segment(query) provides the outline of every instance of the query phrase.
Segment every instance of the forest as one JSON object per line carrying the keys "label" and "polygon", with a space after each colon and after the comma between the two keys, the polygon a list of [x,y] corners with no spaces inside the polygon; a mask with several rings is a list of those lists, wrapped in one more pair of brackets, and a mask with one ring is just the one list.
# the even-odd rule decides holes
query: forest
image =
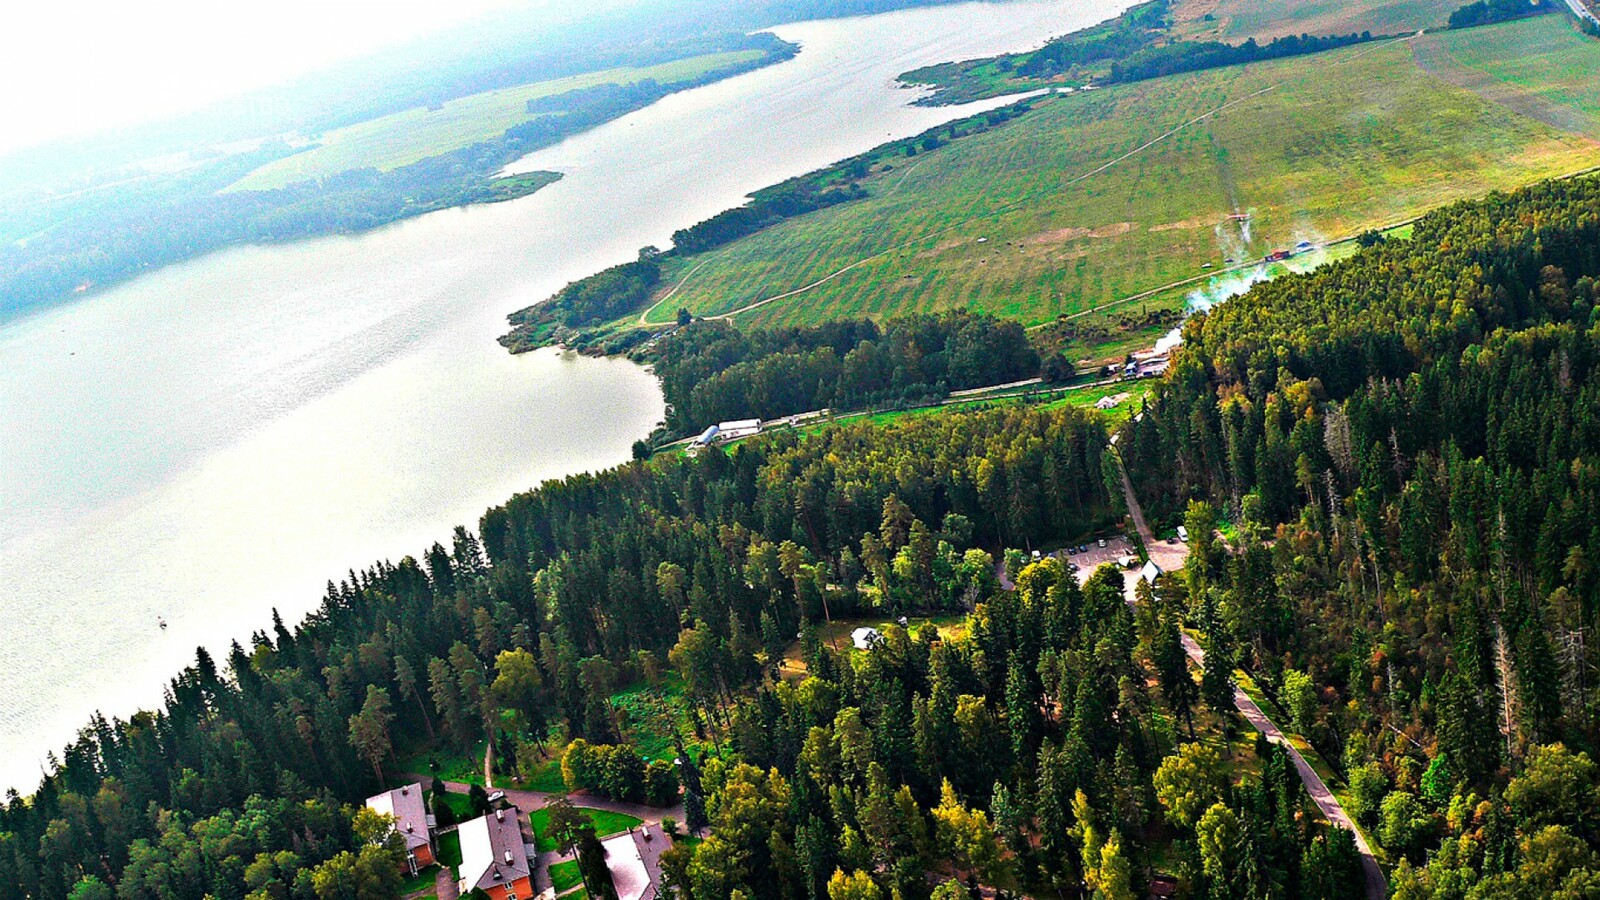
{"label": "forest", "polygon": [[956,390],[1013,382],[1039,375],[1040,359],[1020,324],[954,311],[948,314],[890,319],[881,326],[869,320],[835,322],[813,327],[739,330],[726,322],[699,320],[660,340],[644,358],[659,376],[669,408],[667,433],[680,437],[721,421],[744,418],[772,418],[827,408],[838,409],[939,399]]}
{"label": "forest", "polygon": [[1600,511],[1600,323],[1594,282],[1600,275],[1600,180],[1558,181],[1451,207],[1422,218],[1408,240],[1386,240],[1311,274],[1267,284],[1186,324],[1184,350],[1138,420],[1124,427],[1123,455],[1149,510],[1163,517],[1229,523],[1236,553],[1208,546],[1188,573],[1190,616],[1212,611],[1207,638],[1291,706],[1306,736],[1345,770],[1353,814],[1372,831],[1391,865],[1395,898],[1590,896],[1600,884],[1595,769],[1596,647],[1588,637],[1600,605],[1600,530],[1593,526]]}
{"label": "forest", "polygon": [[[293,630],[278,619],[217,661],[205,653],[171,683],[165,708],[121,720],[94,719],[31,797],[10,796],[0,815],[0,894],[24,898],[347,897],[316,882],[382,851],[368,850],[343,806],[370,794],[398,751],[430,734],[459,747],[489,737],[534,760],[552,725],[598,746],[617,742],[604,685],[634,679],[646,668],[678,667],[701,709],[705,734],[739,753],[731,701],[750,692],[795,633],[859,611],[965,610],[998,598],[989,548],[1080,535],[1111,521],[1102,463],[1106,435],[1100,423],[1072,410],[1010,409],[907,422],[886,432],[866,425],[808,436],[785,435],[693,459],[665,458],[547,484],[485,514],[477,535],[460,528],[450,548],[435,545],[419,557],[375,564],[330,587],[321,609]],[[692,826],[725,813],[723,800],[752,769],[708,761],[702,782],[686,777]],[[815,683],[807,695],[851,696]],[[913,764],[883,757],[896,773]],[[867,722],[878,713],[863,694]]]}

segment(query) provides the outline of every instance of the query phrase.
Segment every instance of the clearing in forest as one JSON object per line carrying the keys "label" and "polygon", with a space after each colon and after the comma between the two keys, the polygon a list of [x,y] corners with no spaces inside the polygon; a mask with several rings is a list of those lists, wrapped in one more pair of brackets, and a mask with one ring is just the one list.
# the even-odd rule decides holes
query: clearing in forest
{"label": "clearing in forest", "polygon": [[[717,250],[672,263],[661,283],[683,285],[649,320],[668,323],[680,306],[705,316],[736,311],[739,324],[810,324],[844,317],[881,317],[962,307],[1037,324],[1189,278],[1235,259],[1241,262],[1308,240],[1317,243],[1411,217],[1449,202],[1587,168],[1595,163],[1595,141],[1526,117],[1419,70],[1408,42],[1387,42],[1282,61],[1202,72],[1040,100],[1035,110],[1007,125],[902,161],[867,181],[870,197],[791,219]],[[1249,214],[1249,242],[1241,223],[1228,217]],[[771,302],[764,300],[814,284],[811,288]]]}

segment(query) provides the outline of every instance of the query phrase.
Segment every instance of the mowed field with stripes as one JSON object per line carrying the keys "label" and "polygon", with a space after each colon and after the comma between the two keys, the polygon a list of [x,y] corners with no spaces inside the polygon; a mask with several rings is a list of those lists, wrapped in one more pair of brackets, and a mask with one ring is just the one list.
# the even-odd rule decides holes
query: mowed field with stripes
{"label": "mowed field with stripes", "polygon": [[[1192,74],[1040,100],[1033,112],[997,129],[900,161],[868,180],[871,197],[793,219],[710,253],[672,262],[662,288],[679,287],[647,320],[667,323],[681,306],[703,316],[733,313],[740,324],[804,324],[842,317],[891,315],[966,307],[1037,324],[1204,273],[1204,266],[1257,257],[1305,239],[1319,243],[1412,217],[1444,203],[1600,165],[1600,137],[1591,117],[1535,118],[1489,91],[1428,71],[1412,41],[1365,45],[1297,59]],[[1510,71],[1548,104],[1583,106],[1594,94],[1551,87],[1571,81],[1574,70],[1600,71],[1600,44],[1583,38],[1557,15],[1442,38],[1464,55],[1450,58],[1455,67]],[[1249,235],[1229,215],[1249,213]],[[1547,51],[1530,55],[1530,41]]]}

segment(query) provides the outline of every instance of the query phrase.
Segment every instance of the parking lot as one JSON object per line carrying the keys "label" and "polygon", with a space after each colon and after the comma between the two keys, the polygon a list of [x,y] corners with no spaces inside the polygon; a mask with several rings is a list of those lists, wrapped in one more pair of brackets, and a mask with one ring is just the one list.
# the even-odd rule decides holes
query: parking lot
{"label": "parking lot", "polygon": [[[1079,581],[1084,580],[1097,568],[1106,562],[1125,567],[1130,561],[1135,563],[1139,561],[1138,554],[1130,541],[1122,535],[1115,535],[1051,552],[1051,555],[1078,566]],[[1105,546],[1099,546],[1103,542]]]}

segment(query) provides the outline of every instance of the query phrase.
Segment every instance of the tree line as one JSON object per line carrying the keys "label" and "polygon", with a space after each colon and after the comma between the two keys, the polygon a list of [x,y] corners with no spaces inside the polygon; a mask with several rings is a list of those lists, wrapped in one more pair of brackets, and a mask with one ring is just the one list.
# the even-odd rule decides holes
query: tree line
{"label": "tree line", "polygon": [[1108,82],[1126,83],[1215,68],[1308,55],[1374,40],[1372,32],[1367,32],[1321,37],[1306,35],[1280,37],[1261,45],[1253,37],[1238,45],[1216,42],[1176,41],[1162,45],[1145,47],[1110,64]]}
{"label": "tree line", "polygon": [[660,380],[669,407],[667,432],[686,435],[721,421],[745,418],[770,418],[826,408],[841,409],[943,397],[953,390],[1019,381],[1039,374],[1040,360],[1020,324],[960,311],[891,319],[881,325],[868,320],[848,320],[807,327],[740,330],[722,321],[697,321],[660,340],[646,356]]}
{"label": "tree line", "polygon": [[1453,11],[1448,20],[1448,27],[1452,29],[1471,28],[1549,12],[1549,7],[1541,1],[1531,3],[1526,0],[1476,0]]}

